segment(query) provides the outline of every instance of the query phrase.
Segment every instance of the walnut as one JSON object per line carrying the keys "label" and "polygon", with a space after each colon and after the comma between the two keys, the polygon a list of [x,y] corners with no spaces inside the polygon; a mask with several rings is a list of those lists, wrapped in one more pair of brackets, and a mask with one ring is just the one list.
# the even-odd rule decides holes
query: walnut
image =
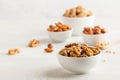
{"label": "walnut", "polygon": [[66,47],[60,51],[59,54],[63,55],[61,56],[75,57],[88,57],[96,55],[100,53],[100,49],[98,48],[88,47],[88,45],[84,44],[80,44],[82,45],[75,43],[71,43],[64,46]]}
{"label": "walnut", "polygon": [[79,44],[75,43],[71,43],[64,46],[66,47],[66,48],[74,46],[81,46]]}
{"label": "walnut", "polygon": [[81,49],[86,50],[88,46],[87,44],[81,44]]}
{"label": "walnut", "polygon": [[91,48],[91,49],[94,53],[94,55],[99,54],[100,53],[100,49],[98,48]]}
{"label": "walnut", "polygon": [[86,50],[86,54],[89,56],[93,56],[94,54],[93,50],[92,50],[88,48]]}
{"label": "walnut", "polygon": [[37,47],[40,43],[40,41],[35,39],[34,39],[30,41],[28,45],[30,47]]}
{"label": "walnut", "polygon": [[19,54],[20,52],[20,50],[16,48],[14,49],[9,49],[8,54],[11,55]]}

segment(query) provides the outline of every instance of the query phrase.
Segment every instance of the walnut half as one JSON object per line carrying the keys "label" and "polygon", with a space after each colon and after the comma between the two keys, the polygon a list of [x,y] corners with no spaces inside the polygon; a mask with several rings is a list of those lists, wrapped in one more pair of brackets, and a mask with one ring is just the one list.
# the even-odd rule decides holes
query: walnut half
{"label": "walnut half", "polygon": [[37,47],[40,43],[40,41],[35,39],[34,39],[30,41],[28,45],[30,47]]}
{"label": "walnut half", "polygon": [[16,48],[14,49],[9,49],[8,54],[11,55],[19,54],[20,52],[20,50]]}

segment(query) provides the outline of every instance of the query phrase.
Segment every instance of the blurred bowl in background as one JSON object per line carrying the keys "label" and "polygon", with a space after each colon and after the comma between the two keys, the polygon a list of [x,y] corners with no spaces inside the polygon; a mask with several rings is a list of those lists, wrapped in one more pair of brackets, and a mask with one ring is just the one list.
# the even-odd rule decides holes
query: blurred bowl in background
{"label": "blurred bowl in background", "polygon": [[48,36],[49,34],[50,39],[56,42],[64,42],[68,40],[72,35],[72,30],[73,29],[61,32],[52,32],[48,31]]}
{"label": "blurred bowl in background", "polygon": [[74,17],[67,17],[63,16],[62,19],[64,23],[72,27],[73,28],[73,32],[72,35],[77,36],[81,35],[84,27],[89,26],[90,27],[94,25],[95,15],[91,15],[93,16],[85,17],[80,17],[82,18]]}

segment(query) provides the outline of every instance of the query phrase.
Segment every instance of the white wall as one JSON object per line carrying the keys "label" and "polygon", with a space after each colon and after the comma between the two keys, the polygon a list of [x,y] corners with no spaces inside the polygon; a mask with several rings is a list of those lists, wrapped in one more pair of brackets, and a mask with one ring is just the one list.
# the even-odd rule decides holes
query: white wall
{"label": "white wall", "polygon": [[[62,11],[64,11],[66,7],[67,8],[72,7],[80,4],[83,5],[88,8],[93,10],[94,11],[99,15],[110,15],[115,16],[119,14],[120,12],[120,10],[118,13],[119,1],[120,0],[0,0],[0,18],[7,18],[15,16],[13,17],[33,16],[41,16],[39,15],[43,14],[51,16],[49,15],[50,13],[53,16],[58,16],[62,14],[61,10]],[[48,15],[47,13],[48,13],[49,13]]]}
{"label": "white wall", "polygon": [[[44,17],[48,17],[53,18],[60,17],[63,13],[66,8],[73,7],[77,5],[82,5],[89,9],[94,11],[96,13],[97,17],[97,22],[100,23],[110,24],[114,22],[114,24],[116,24],[115,20],[118,21],[120,16],[119,13],[120,15],[119,3],[120,1],[118,0],[0,0],[0,20],[3,19],[21,19],[28,18],[28,17],[32,19],[34,19]],[[106,21],[109,20],[109,22]]]}

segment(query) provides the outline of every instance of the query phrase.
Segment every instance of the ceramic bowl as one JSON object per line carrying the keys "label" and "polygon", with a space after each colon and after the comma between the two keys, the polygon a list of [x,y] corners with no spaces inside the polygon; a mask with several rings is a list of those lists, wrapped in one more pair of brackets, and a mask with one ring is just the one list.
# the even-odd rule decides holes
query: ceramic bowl
{"label": "ceramic bowl", "polygon": [[72,27],[73,28],[73,32],[72,35],[77,36],[81,35],[84,27],[89,26],[93,26],[94,24],[94,22],[95,16],[94,15],[87,17],[77,18],[67,17],[63,16],[62,19],[64,23]]}
{"label": "ceramic bowl", "polygon": [[91,34],[83,34],[85,33],[82,34],[84,42],[89,45],[92,46],[96,46],[97,43],[102,42],[107,42],[107,33],[101,34],[89,35]]}
{"label": "ceramic bowl", "polygon": [[100,54],[94,56],[88,57],[69,57],[60,55],[59,53],[57,54],[58,60],[62,67],[67,70],[76,74],[82,74],[87,73],[93,69],[100,60],[101,54],[103,52],[98,53]]}
{"label": "ceramic bowl", "polygon": [[61,32],[52,32],[48,31],[48,34],[51,40],[53,40],[55,42],[64,42],[68,40],[72,35],[72,29],[70,30],[65,31]]}

